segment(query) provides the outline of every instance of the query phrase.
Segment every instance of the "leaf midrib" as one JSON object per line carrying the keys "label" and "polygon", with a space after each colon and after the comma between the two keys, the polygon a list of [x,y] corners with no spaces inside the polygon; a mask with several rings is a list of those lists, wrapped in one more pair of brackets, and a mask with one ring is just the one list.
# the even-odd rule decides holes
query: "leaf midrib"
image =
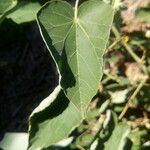
{"label": "leaf midrib", "polygon": [[[78,18],[74,18],[76,17],[72,18],[73,22],[72,20],[72,24],[69,29],[67,33],[65,38],[64,39],[64,44],[65,46],[65,42],[73,26],[75,25],[75,30],[77,29],[77,26],[79,26],[84,34],[85,34],[89,41],[91,46],[93,47],[94,53],[98,64],[100,65],[100,63],[98,59],[95,47],[93,43],[88,35],[88,34],[85,30],[83,26],[79,23],[80,19]],[[77,69],[77,75],[79,76],[77,80],[79,86],[78,87],[79,99],[81,100],[80,84],[81,84],[80,81],[80,71],[79,56],[80,54],[78,52],[77,44],[76,44],[76,49],[73,55],[76,53]],[[75,106],[82,115],[84,116],[82,112],[84,112],[83,109],[84,111],[83,105],[81,103],[83,102],[81,101],[80,102],[81,106],[80,110],[75,104]],[[86,62],[85,62],[87,65],[87,67],[90,72],[94,78],[97,83],[98,80],[93,73]],[[90,88],[94,91],[95,91],[88,83],[84,81],[88,86]],[[75,31],[75,34],[78,32],[76,31]],[[75,39],[76,43],[77,43],[77,40]],[[83,60],[83,61],[85,60],[81,57]],[[76,39],[77,35],[75,37]]]}

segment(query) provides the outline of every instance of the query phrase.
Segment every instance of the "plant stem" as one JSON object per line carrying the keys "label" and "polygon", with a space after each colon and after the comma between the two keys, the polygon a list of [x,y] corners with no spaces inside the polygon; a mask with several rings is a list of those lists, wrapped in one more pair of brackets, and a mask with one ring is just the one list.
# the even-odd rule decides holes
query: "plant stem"
{"label": "plant stem", "polygon": [[115,46],[119,43],[117,42],[120,42],[121,39],[117,39],[107,48],[105,53],[107,53],[109,51],[110,52],[114,46]]}
{"label": "plant stem", "polygon": [[79,148],[81,150],[87,150],[82,147],[83,146],[78,145],[77,144],[77,148]]}
{"label": "plant stem", "polygon": [[118,79],[118,77],[106,72],[103,73],[109,78],[107,79],[110,79],[116,81],[117,83],[121,85],[121,81]]}
{"label": "plant stem", "polygon": [[77,16],[78,10],[79,0],[76,0],[75,5],[75,12],[74,16],[75,20],[77,20]]}
{"label": "plant stem", "polygon": [[[128,44],[122,40],[121,41],[121,42],[124,47],[135,61],[140,64],[142,63],[142,60],[136,55]],[[118,31],[114,25],[112,26],[112,30],[117,39],[121,39],[121,37]]]}
{"label": "plant stem", "polygon": [[145,79],[141,81],[141,82],[137,87],[136,89],[131,96],[131,98],[130,96],[123,110],[119,116],[119,118],[118,116],[119,120],[121,120],[127,111],[130,106],[132,102],[132,101],[141,89],[144,85],[146,82],[148,78],[147,76]]}

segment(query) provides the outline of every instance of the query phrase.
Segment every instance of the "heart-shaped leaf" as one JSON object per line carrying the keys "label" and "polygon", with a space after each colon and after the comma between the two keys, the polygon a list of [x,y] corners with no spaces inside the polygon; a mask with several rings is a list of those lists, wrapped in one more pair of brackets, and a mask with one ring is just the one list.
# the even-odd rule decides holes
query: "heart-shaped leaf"
{"label": "heart-shaped leaf", "polygon": [[32,150],[45,148],[67,137],[71,129],[79,124],[85,116],[86,109],[88,104],[90,100],[96,93],[98,86],[100,80],[102,75],[102,57],[107,43],[111,25],[113,17],[113,11],[111,6],[104,3],[104,2],[96,0],[92,1],[87,1],[80,5],[79,10],[76,6],[75,10],[71,5],[64,1],[55,0],[48,3],[39,11],[37,15],[38,23],[41,33],[46,44],[49,49],[52,56],[56,64],[58,71],[60,74],[60,84],[48,98],[41,103],[33,113],[30,118],[30,143],[29,149]]}
{"label": "heart-shaped leaf", "polygon": [[70,101],[74,104],[84,117],[87,106],[92,97],[95,95],[98,88],[99,82],[102,76],[102,59],[108,38],[113,18],[113,11],[111,6],[101,1],[97,0],[86,1],[77,8],[73,9],[71,5],[64,1],[55,0],[48,3],[40,10],[37,16],[38,18],[38,22],[41,32],[46,43],[57,64],[61,77],[61,87],[65,90],[68,97]]}

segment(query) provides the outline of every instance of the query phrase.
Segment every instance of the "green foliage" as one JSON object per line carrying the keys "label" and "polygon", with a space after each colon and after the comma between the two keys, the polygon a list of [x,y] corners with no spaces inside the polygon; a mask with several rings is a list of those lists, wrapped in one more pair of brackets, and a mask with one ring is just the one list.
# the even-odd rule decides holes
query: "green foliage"
{"label": "green foliage", "polygon": [[143,21],[148,22],[150,23],[150,7],[146,8],[143,8],[139,10],[136,12],[136,16]]}
{"label": "green foliage", "polygon": [[[54,104],[56,100],[60,106],[63,103],[68,103],[65,97],[68,96],[69,102],[69,107],[65,106],[63,109],[63,113],[60,111],[58,117],[51,118],[41,121],[40,126],[37,132],[33,135],[35,125],[39,123],[33,120],[31,115],[31,130],[30,142],[31,148],[29,149],[34,149],[38,147],[46,147],[66,137],[69,132],[73,127],[78,125],[86,116],[86,110],[90,100],[96,93],[99,82],[102,76],[102,57],[105,49],[109,34],[113,16],[113,11],[111,6],[99,1],[89,1],[84,3],[78,8],[73,9],[71,5],[63,1],[53,1],[48,3],[41,9],[37,15],[38,17],[38,23],[43,37],[45,42],[49,49],[55,61],[57,66],[60,73],[60,84],[64,92],[66,96],[63,93],[62,99],[60,100],[56,98]],[[48,132],[48,128],[52,134],[59,135],[54,137],[46,137],[46,140],[43,136]],[[65,119],[69,119],[67,124],[63,123],[67,120]],[[106,19],[102,16],[107,13]],[[62,130],[62,126],[65,126],[63,132]],[[58,131],[55,133],[54,127]],[[49,97],[50,101],[51,101],[51,96]],[[54,106],[49,108],[53,109]],[[34,140],[38,138],[40,140]],[[32,123],[34,122],[34,126]]]}
{"label": "green foliage", "polygon": [[1,0],[0,3],[0,15],[2,15],[13,8],[17,3],[17,0]]}
{"label": "green foliage", "polygon": [[37,11],[41,8],[41,4],[38,2],[34,2],[30,1],[28,2],[24,0],[20,1],[14,0],[0,0],[0,22],[2,22],[7,16],[7,18],[11,18],[14,22],[19,23],[17,24],[22,23],[32,21],[36,19],[36,15]]}
{"label": "green foliage", "polygon": [[35,20],[37,11],[41,8],[41,6],[38,2],[32,3],[33,2],[28,3],[30,2],[21,1],[17,6],[16,10],[11,13],[8,15],[7,14],[7,18],[11,18],[14,22],[19,23],[17,24],[27,22]]}
{"label": "green foliage", "polygon": [[[48,2],[46,0],[42,1],[32,0],[27,1],[23,0],[0,0],[0,23],[6,19],[11,19],[15,24],[20,24],[36,20],[41,36],[51,55],[55,63],[59,77],[59,82],[57,86],[50,95],[41,102],[33,111],[29,118],[29,142],[27,144],[28,134],[7,134],[0,143],[0,148],[7,150],[74,150],[131,150],[140,150],[149,149],[150,145],[149,142],[150,138],[149,136],[150,122],[149,117],[150,105],[149,101],[150,93],[149,73],[150,58],[149,51],[146,50],[150,48],[148,36],[143,35],[150,31],[147,27],[149,22],[149,6],[144,8],[138,7],[134,14],[136,18],[140,19],[137,25],[136,32],[130,33],[133,27],[134,21],[130,24],[128,19],[133,18],[128,13],[124,18],[120,14],[121,10],[124,5],[123,1],[119,0],[112,1],[110,0],[78,0],[74,1],[52,0]],[[139,31],[138,26],[141,22],[144,27],[143,31]],[[114,16],[116,9],[115,23],[116,24],[112,25]],[[106,51],[106,47],[108,47],[104,62],[103,57]],[[122,36],[121,30],[124,34],[129,34]],[[127,28],[123,29],[126,24]],[[133,7],[127,6],[131,9]]]}
{"label": "green foliage", "polygon": [[130,130],[128,126],[125,124],[119,123],[121,124],[116,125],[114,130],[111,136],[108,141],[104,144],[105,146],[105,150],[110,150],[112,147],[112,145],[115,150],[120,150],[124,149],[125,145],[127,141],[127,137],[128,137],[130,131],[128,130]]}

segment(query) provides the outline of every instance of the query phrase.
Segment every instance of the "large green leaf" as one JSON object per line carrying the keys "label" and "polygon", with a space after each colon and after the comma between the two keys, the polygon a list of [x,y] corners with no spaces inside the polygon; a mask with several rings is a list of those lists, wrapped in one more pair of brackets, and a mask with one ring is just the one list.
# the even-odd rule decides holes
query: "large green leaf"
{"label": "large green leaf", "polygon": [[111,150],[113,148],[115,150],[124,150],[125,144],[126,146],[127,139],[130,132],[130,130],[129,126],[125,125],[127,124],[120,123],[117,125],[116,126],[111,136],[108,141],[104,144],[104,150]]}
{"label": "large green leaf", "polygon": [[[38,12],[38,22],[41,32],[46,43],[49,49],[55,60],[61,76],[61,85],[66,92],[69,99],[76,107],[82,115],[84,117],[87,106],[91,98],[95,95],[98,88],[99,82],[102,76],[102,59],[103,55],[109,35],[110,29],[112,23],[113,17],[113,11],[111,6],[101,1],[97,0],[93,0],[87,1],[80,5],[80,7],[75,12],[71,5],[64,1],[55,0],[48,3]],[[75,15],[77,12],[77,16]]]}
{"label": "large green leaf", "polygon": [[29,150],[33,150],[45,148],[62,140],[68,137],[68,135],[71,130],[72,129],[79,124],[82,119],[81,120],[81,115],[79,111],[76,108],[73,103],[71,103],[65,95],[63,91],[59,85],[53,92],[53,93],[44,100],[41,103],[33,112],[31,116],[30,123],[31,123],[30,134],[30,143]]}

